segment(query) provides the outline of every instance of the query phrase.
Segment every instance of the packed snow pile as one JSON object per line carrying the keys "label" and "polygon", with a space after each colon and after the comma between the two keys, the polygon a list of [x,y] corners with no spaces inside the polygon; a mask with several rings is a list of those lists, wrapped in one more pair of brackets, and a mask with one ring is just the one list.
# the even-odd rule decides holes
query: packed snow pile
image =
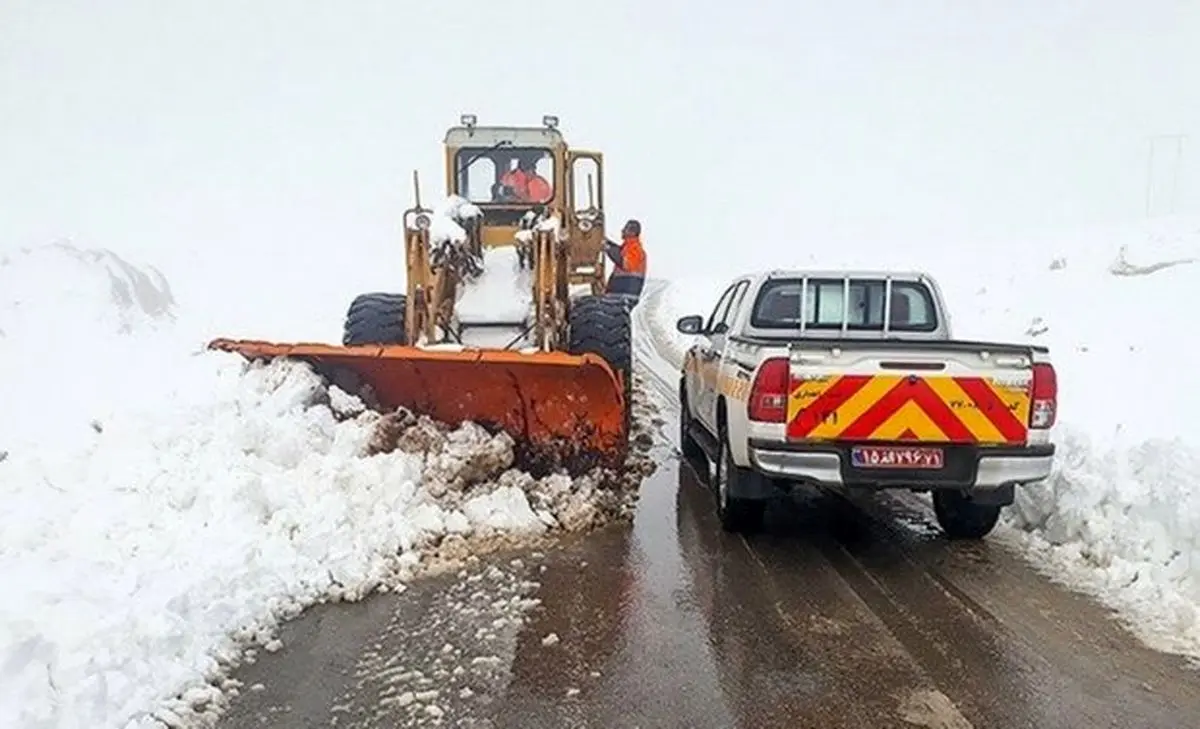
{"label": "packed snow pile", "polygon": [[[1177,219],[975,246],[960,241],[940,249],[903,248],[905,256],[850,248],[779,263],[779,267],[923,268],[936,276],[949,302],[955,335],[965,338],[1013,340],[1049,345],[1059,376],[1058,468],[1048,483],[1022,491],[996,537],[1020,545],[1055,577],[1094,594],[1121,612],[1144,639],[1155,646],[1200,657],[1200,432],[1193,414],[1200,409],[1200,393],[1193,374],[1200,370],[1200,351],[1178,322],[1187,321],[1200,284],[1200,219]],[[668,337],[666,356],[678,358],[695,339],[675,331],[676,318],[690,313],[707,317],[729,280],[715,278],[673,283],[661,294],[657,327]]]}
{"label": "packed snow pile", "polygon": [[466,277],[479,276],[481,262],[469,245],[470,237],[468,230],[477,227],[482,219],[482,211],[475,205],[458,195],[450,195],[433,208],[430,214],[424,214],[428,219],[429,230],[430,264],[435,265],[449,265]]}
{"label": "packed snow pile", "polygon": [[85,332],[126,333],[174,318],[174,299],[167,281],[157,270],[138,268],[109,250],[81,249],[67,242],[0,252],[0,337],[28,340],[33,338],[60,340]]}
{"label": "packed snow pile", "polygon": [[168,334],[176,312],[170,285],[156,270],[139,268],[110,251],[83,249],[65,243],[0,251],[0,400],[9,416],[0,420],[0,453],[16,451],[22,443],[58,442],[90,437],[95,423],[103,421],[109,412],[129,406],[129,391],[140,400],[139,382],[153,382],[157,375],[145,342],[161,342]]}
{"label": "packed snow pile", "polygon": [[448,244],[462,246],[468,242],[467,226],[482,217],[482,212],[479,207],[456,195],[450,195],[433,208],[429,228],[431,245]]}
{"label": "packed snow pile", "polygon": [[456,310],[460,322],[467,324],[494,322],[520,323],[526,321],[532,314],[532,284],[530,271],[520,265],[517,248],[508,246],[485,249],[483,253],[483,271],[478,277],[460,287]]}
{"label": "packed snow pile", "polygon": [[[0,570],[20,593],[0,603],[0,727],[159,727],[211,716],[223,706],[224,676],[248,644],[273,645],[273,627],[309,604],[330,599],[354,599],[417,574],[428,565],[556,531],[583,529],[630,512],[640,461],[628,476],[548,477],[536,480],[514,469],[512,441],[468,423],[453,429],[407,413],[376,414],[354,395],[330,386],[302,363],[248,364],[235,355],[206,351],[186,333],[166,325],[170,290],[159,277],[119,265],[115,257],[85,252],[30,255],[14,278],[30,292],[6,318],[0,399],[23,416],[5,419],[0,446]],[[39,310],[51,321],[77,322],[71,337],[46,337],[31,313]],[[104,285],[115,270],[124,273],[130,296],[115,296]],[[63,297],[36,295],[77,274]],[[139,290],[132,283],[148,281],[158,288]]]}
{"label": "packed snow pile", "polygon": [[540,216],[531,210],[522,218],[521,227],[515,235],[514,245],[484,249],[479,260],[479,271],[463,282],[459,290],[455,309],[459,322],[468,328],[472,325],[506,323],[512,327],[490,331],[470,330],[464,333],[464,342],[476,346],[503,348],[517,347],[526,343],[525,326],[533,314],[532,265],[533,254],[532,247],[534,231],[546,231],[562,236],[561,221],[557,216]]}

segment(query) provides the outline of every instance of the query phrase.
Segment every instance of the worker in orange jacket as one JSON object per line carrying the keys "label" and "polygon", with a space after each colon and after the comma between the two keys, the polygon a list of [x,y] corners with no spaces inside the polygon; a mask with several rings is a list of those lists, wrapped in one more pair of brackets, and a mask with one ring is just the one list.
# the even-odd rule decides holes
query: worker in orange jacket
{"label": "worker in orange jacket", "polygon": [[641,226],[639,221],[630,218],[625,224],[622,230],[622,243],[618,244],[605,240],[605,253],[612,262],[614,267],[607,282],[606,293],[632,296],[635,302],[639,299],[645,283],[646,265],[646,256],[641,240]]}
{"label": "worker in orange jacket", "polygon": [[536,164],[534,158],[525,157],[518,160],[517,168],[508,171],[501,178],[500,183],[510,189],[512,198],[520,202],[544,203],[549,201],[552,195],[552,189],[549,183],[536,170]]}

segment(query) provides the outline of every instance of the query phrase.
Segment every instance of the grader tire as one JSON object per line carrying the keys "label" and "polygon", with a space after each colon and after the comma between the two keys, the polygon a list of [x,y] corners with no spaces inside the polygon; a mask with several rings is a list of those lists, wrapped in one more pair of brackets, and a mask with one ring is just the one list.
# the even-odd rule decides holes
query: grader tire
{"label": "grader tire", "polygon": [[632,393],[632,329],[629,308],[623,297],[614,295],[594,295],[580,297],[572,302],[569,318],[569,335],[568,352],[574,355],[589,353],[596,354],[605,360],[621,379],[625,406],[625,424],[627,434],[632,421],[631,397]]}
{"label": "grader tire", "polygon": [[362,294],[356,297],[350,305],[344,322],[343,345],[347,346],[366,345],[407,345],[405,327],[406,296],[402,294],[381,293],[380,292]]}

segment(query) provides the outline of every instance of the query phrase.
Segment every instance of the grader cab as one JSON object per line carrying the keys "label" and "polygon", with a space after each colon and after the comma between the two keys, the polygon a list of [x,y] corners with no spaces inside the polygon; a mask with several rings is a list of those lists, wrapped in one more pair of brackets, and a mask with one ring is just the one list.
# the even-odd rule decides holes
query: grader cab
{"label": "grader cab", "polygon": [[[445,137],[446,192],[482,208],[480,242],[483,247],[511,246],[522,237],[520,232],[531,230],[532,222],[542,210],[558,214],[567,240],[568,283],[574,286],[589,285],[593,294],[600,294],[604,287],[603,157],[599,152],[570,149],[559,130],[557,117],[545,116],[541,127],[478,127],[474,115],[464,115],[460,126],[449,129]],[[518,188],[507,183],[508,176],[521,176],[525,169],[545,182],[545,186]]]}
{"label": "grader cab", "polygon": [[467,420],[508,432],[515,440],[520,464],[538,472],[560,467],[574,473],[596,466],[618,467],[626,452],[629,437],[632,357],[629,306],[623,297],[604,294],[603,167],[600,153],[571,150],[558,130],[556,117],[545,117],[540,127],[479,127],[473,115],[464,115],[460,126],[450,128],[445,136],[446,200],[431,209],[422,205],[419,182],[414,172],[415,205],[404,213],[407,282],[403,293],[366,292],[353,299],[345,316],[342,345],[218,339],[209,348],[240,353],[250,359],[285,357],[306,361],[334,381],[366,385],[377,406],[388,411],[403,407],[453,425]]}

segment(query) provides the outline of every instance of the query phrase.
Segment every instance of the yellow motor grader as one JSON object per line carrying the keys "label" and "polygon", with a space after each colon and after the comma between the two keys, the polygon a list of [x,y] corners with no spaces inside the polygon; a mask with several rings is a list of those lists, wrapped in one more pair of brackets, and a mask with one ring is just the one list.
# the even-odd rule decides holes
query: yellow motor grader
{"label": "yellow motor grader", "polygon": [[596,466],[618,466],[626,453],[630,428],[631,354],[630,302],[624,296],[604,294],[603,162],[601,153],[569,149],[553,116],[544,116],[542,126],[478,126],[475,115],[463,115],[460,125],[450,128],[444,138],[447,200],[436,208],[424,208],[414,172],[415,205],[404,213],[407,284],[404,293],[367,292],[354,298],[345,317],[342,345],[218,339],[209,348],[239,353],[250,359],[285,357],[306,361],[333,381],[367,385],[376,405],[387,411],[402,407],[453,425],[467,421],[508,432],[516,442],[519,463],[538,472],[561,467],[575,473]]}

